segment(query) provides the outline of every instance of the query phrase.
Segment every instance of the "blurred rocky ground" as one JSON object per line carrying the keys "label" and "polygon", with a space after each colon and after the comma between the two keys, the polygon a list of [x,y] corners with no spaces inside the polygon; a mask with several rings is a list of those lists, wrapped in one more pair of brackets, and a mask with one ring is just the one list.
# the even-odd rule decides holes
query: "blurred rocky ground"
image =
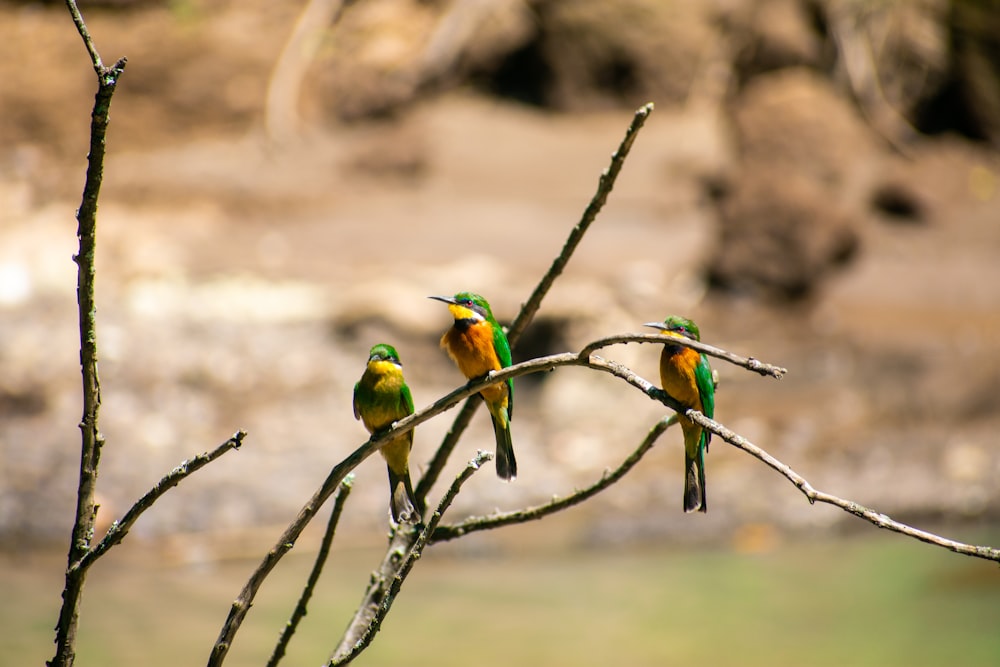
{"label": "blurred rocky ground", "polygon": [[[403,0],[315,1],[308,10],[288,3],[119,0],[81,4],[104,60],[130,59],[114,101],[100,213],[97,297],[105,447],[101,468],[101,523],[105,526],[175,465],[246,428],[246,444],[167,494],[134,530],[139,540],[178,536],[178,559],[220,558],[245,534],[268,533],[290,520],[336,462],[365,439],[349,399],[371,344],[390,341],[400,352],[419,408],[461,383],[457,372],[436,345],[448,314],[425,296],[472,289],[487,295],[500,319],[509,323],[576,223],[637,106],[656,103],[606,207],[541,310],[515,358],[568,350],[674,312],[696,318],[707,341],[790,369],[779,383],[719,363],[718,418],[795,468],[819,488],[916,522],[996,521],[1000,513],[1000,31],[1000,2],[990,1],[717,0],[699,3],[656,0]],[[75,211],[83,182],[94,81],[86,54],[62,3],[0,2],[0,408],[0,536],[7,545],[65,540],[74,508],[81,405],[74,285]],[[659,539],[730,540],[746,548],[765,548],[783,533],[858,524],[836,510],[810,506],[792,486],[756,461],[717,441],[708,459],[709,514],[682,515],[680,434],[671,431],[632,475],[604,495],[548,524],[571,542]],[[522,475],[508,486],[486,471],[475,476],[453,510],[456,516],[537,503],[589,483],[631,451],[663,409],[619,382],[576,368],[518,381],[514,436]],[[374,459],[362,465],[344,522],[375,535],[387,524],[384,467]],[[412,465],[417,475],[450,423],[448,415],[418,429]],[[607,353],[655,381],[657,349],[626,345]],[[493,441],[483,412],[454,456],[452,470]]]}

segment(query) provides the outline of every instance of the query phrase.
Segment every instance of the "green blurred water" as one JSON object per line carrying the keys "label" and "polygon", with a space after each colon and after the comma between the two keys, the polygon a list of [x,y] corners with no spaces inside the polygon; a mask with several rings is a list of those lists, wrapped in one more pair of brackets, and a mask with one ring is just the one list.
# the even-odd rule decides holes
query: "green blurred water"
{"label": "green blurred water", "polygon": [[[721,548],[649,548],[545,551],[474,555],[446,545],[431,550],[416,566],[372,647],[354,663],[360,665],[459,666],[528,665],[879,666],[1000,666],[1000,567],[875,530],[863,538],[783,542],[767,553],[748,555]],[[151,568],[137,563],[99,562],[87,584],[77,665],[202,665],[231,603],[256,560],[198,567]],[[62,583],[58,559],[6,558],[0,582],[1,665],[39,664],[52,656],[52,631]],[[377,549],[336,551],[283,665],[321,664],[336,641],[381,554]],[[310,566],[312,554],[300,553],[283,561],[265,585],[234,644],[227,665],[264,665]],[[996,544],[1000,535],[995,532],[961,536],[970,541]]]}

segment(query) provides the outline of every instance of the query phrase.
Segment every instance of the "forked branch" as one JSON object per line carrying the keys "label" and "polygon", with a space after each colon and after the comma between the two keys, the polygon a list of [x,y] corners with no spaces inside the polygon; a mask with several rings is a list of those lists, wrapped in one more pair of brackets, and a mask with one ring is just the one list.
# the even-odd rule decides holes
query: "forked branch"
{"label": "forked branch", "polygon": [[[388,587],[383,589],[387,579],[378,579],[371,585],[379,588],[379,596],[373,601],[374,607],[367,623],[363,625],[353,621],[340,645],[328,663],[329,667],[337,667],[348,664],[369,645],[378,631],[404,581],[428,544],[444,513],[451,505],[464,483],[487,461],[494,457],[490,452],[478,451],[476,455],[455,479],[424,526],[419,532],[397,567],[392,567]],[[367,611],[363,606],[356,618],[367,616]],[[361,632],[357,639],[352,631],[360,628]]]}
{"label": "forked branch", "polygon": [[459,538],[471,533],[534,520],[538,520],[581,503],[613,485],[625,476],[643,457],[653,446],[661,434],[669,427],[677,422],[677,414],[661,419],[652,427],[638,447],[613,471],[607,472],[596,482],[563,498],[556,498],[545,504],[516,511],[495,514],[483,517],[471,517],[457,524],[439,526],[431,536],[430,544]]}
{"label": "forked branch", "polygon": [[[617,150],[612,154],[610,163],[600,176],[596,190],[576,225],[572,229],[560,252],[523,305],[508,330],[507,337],[511,350],[515,349],[521,335],[533,319],[546,295],[569,262],[580,243],[606,202],[635,140],[654,108],[651,102],[637,109]],[[426,503],[426,496],[437,480],[453,450],[480,404],[479,400],[469,400],[462,408],[428,465],[417,485],[415,495],[422,510]]]}

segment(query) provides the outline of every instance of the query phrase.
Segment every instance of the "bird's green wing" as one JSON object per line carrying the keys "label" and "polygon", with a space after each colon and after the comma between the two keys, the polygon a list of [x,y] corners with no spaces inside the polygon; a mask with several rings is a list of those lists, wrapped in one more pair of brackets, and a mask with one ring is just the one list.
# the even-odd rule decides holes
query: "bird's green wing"
{"label": "bird's green wing", "polygon": [[714,409],[715,405],[714,396],[715,391],[712,376],[712,370],[706,356],[702,354],[699,362],[695,369],[695,378],[702,404],[702,413],[710,419],[714,419]]}
{"label": "bird's green wing", "polygon": [[356,419],[360,419],[360,411],[358,401],[358,396],[361,384],[360,382],[355,384],[353,395],[353,408],[354,414]]}
{"label": "bird's green wing", "polygon": [[[493,342],[495,351],[502,369],[512,365],[512,356],[508,340],[502,328],[496,321],[491,322],[493,333]],[[508,387],[508,408],[507,406],[508,419],[512,418],[513,398],[513,378],[509,378],[506,383]]]}
{"label": "bird's green wing", "polygon": [[403,384],[400,393],[402,402],[406,415],[411,415],[414,411],[414,404],[411,392],[407,384]]}
{"label": "bird's green wing", "polygon": [[[695,369],[695,378],[702,404],[702,413],[710,419],[714,419],[715,400],[714,397],[715,390],[712,375],[712,371],[706,356],[702,353],[698,364]],[[711,432],[705,430],[703,435],[705,446],[707,446],[711,439]]]}

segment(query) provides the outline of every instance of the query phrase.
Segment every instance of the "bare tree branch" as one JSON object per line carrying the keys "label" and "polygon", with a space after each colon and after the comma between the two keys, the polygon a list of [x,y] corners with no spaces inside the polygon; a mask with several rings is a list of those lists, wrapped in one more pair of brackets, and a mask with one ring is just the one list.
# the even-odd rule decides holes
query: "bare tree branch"
{"label": "bare tree branch", "polygon": [[933,544],[964,555],[1000,562],[1000,550],[992,547],[971,545],[946,538],[909,526],[859,504],[815,489],[807,480],[788,466],[745,438],[695,410],[686,409],[662,391],[621,364],[592,356],[586,366],[606,371],[628,382],[648,395],[714,433],[728,443],[747,452],[784,476],[803,492],[811,503],[822,502],[836,506],[879,527],[906,535],[927,543]]}
{"label": "bare tree branch", "polygon": [[657,334],[629,334],[612,335],[587,344],[579,354],[585,357],[597,350],[611,345],[634,342],[641,343],[669,343],[688,347],[762,375],[780,379],[787,373],[787,369],[762,362],[756,359],[743,357],[713,346],[686,338],[681,338]]}
{"label": "bare tree branch", "polygon": [[[788,466],[745,438],[697,411],[687,409],[657,387],[622,364],[593,355],[585,358],[582,351],[579,355],[568,353],[535,359],[490,375],[489,381],[497,382],[529,372],[538,372],[561,366],[582,366],[606,372],[620,378],[654,399],[706,428],[728,443],[750,454],[781,474],[803,492],[811,503],[821,502],[833,505],[878,527],[893,531],[965,555],[1000,562],[1000,549],[963,543],[912,527],[862,505],[815,489],[807,480]],[[624,335],[604,338],[618,342],[654,342],[642,340],[648,335]],[[741,366],[743,358],[720,349],[707,347],[722,353],[716,356]],[[504,525],[523,522],[504,515],[486,517],[483,521],[500,520]],[[532,513],[541,510],[536,508],[526,511],[524,522],[536,518]],[[441,532],[441,539],[454,539],[448,532]],[[595,348],[595,343],[585,346],[584,351]],[[441,531],[457,529],[460,525],[455,527],[444,527]],[[762,369],[770,365],[757,362]],[[487,524],[484,528],[496,527]]]}
{"label": "bare tree branch", "polygon": [[74,259],[78,266],[77,294],[81,348],[80,353],[83,394],[83,415],[79,426],[81,431],[81,456],[75,519],[68,555],[68,563],[60,613],[56,628],[56,654],[47,664],[53,667],[68,667],[74,663],[80,604],[87,570],[71,567],[88,552],[93,535],[97,509],[95,498],[99,464],[104,439],[99,429],[100,387],[97,366],[96,308],[94,299],[97,205],[103,178],[103,169],[110,103],[126,63],[124,57],[111,67],[105,67],[86,27],[75,0],[67,0],[67,6],[88,51],[98,79],[98,87],[92,112],[90,146],[86,179],[80,207],[77,213],[79,250]]}
{"label": "bare tree branch", "polygon": [[177,486],[183,479],[217,459],[229,451],[240,448],[246,435],[245,431],[240,430],[212,451],[200,454],[189,460],[183,462],[166,475],[149,491],[140,498],[125,514],[121,519],[114,522],[102,540],[85,554],[78,562],[71,564],[70,570],[87,568],[110,548],[120,543],[125,537],[138,518],[171,488]]}
{"label": "bare tree branch", "polygon": [[[372,599],[366,594],[366,603],[359,610],[359,616],[355,616],[355,621],[368,615],[367,610],[374,611],[367,623],[363,625],[353,622],[329,662],[329,667],[335,667],[348,664],[370,644],[381,625],[402,585],[439,523],[444,513],[448,509],[464,483],[486,462],[492,458],[492,453],[479,451],[456,478],[440,501],[436,509],[416,538],[397,568],[393,567],[394,573],[386,590],[385,585],[387,579],[374,577],[368,591],[375,589],[378,593],[378,598]],[[356,627],[364,628],[358,639],[354,641]],[[397,555],[402,552],[390,549],[388,553]]]}
{"label": "bare tree branch", "polygon": [[353,486],[353,475],[348,475],[341,483],[334,499],[334,503],[326,530],[305,587],[291,616],[283,630],[268,662],[266,667],[276,667],[284,656],[289,642],[297,629],[298,625],[307,612],[307,606],[329,554],[336,528],[344,506]]}
{"label": "bare tree branch", "polygon": [[[99,77],[103,75],[106,69],[89,33],[89,31],[85,23],[77,5],[76,0],[66,0],[67,7],[70,13],[78,32],[83,40],[95,70]],[[120,61],[122,69],[124,66],[124,61]]]}
{"label": "bare tree branch", "polygon": [[[602,208],[612,190],[626,158],[636,137],[655,106],[651,102],[636,111],[623,139],[618,148],[612,155],[610,165],[601,173],[596,191],[577,224],[571,231],[562,249],[520,310],[507,332],[509,346],[514,350],[521,335],[533,319],[546,295],[571,258],[575,250]],[[470,399],[462,408],[418,483],[415,493],[421,511],[426,505],[426,496],[437,480],[454,448],[468,426],[480,403],[478,399]]]}
{"label": "bare tree branch", "polygon": [[835,506],[878,527],[905,535],[927,543],[935,545],[963,555],[1000,562],[1000,549],[987,546],[979,546],[963,543],[922,530],[894,520],[888,516],[859,504],[816,489],[802,476],[791,468],[742,436],[696,411],[688,410],[685,416],[717,435],[728,443],[748,453],[779,473],[787,479],[803,493],[810,503],[821,502]]}
{"label": "bare tree branch", "polygon": [[457,524],[439,526],[433,533],[430,540],[431,544],[455,539],[471,533],[540,519],[578,504],[594,496],[613,485],[626,475],[643,457],[652,447],[663,432],[678,421],[675,414],[661,419],[652,427],[638,447],[613,471],[606,471],[597,482],[564,498],[556,498],[545,504],[512,512],[500,513],[482,517],[471,517]]}
{"label": "bare tree branch", "polygon": [[600,176],[597,189],[576,226],[572,230],[563,248],[524,305],[507,332],[508,341],[513,349],[520,336],[530,323],[540,306],[542,301],[571,258],[574,251],[606,202],[638,133],[654,109],[653,103],[648,103],[635,112],[632,122],[618,148],[612,155],[610,164]]}

